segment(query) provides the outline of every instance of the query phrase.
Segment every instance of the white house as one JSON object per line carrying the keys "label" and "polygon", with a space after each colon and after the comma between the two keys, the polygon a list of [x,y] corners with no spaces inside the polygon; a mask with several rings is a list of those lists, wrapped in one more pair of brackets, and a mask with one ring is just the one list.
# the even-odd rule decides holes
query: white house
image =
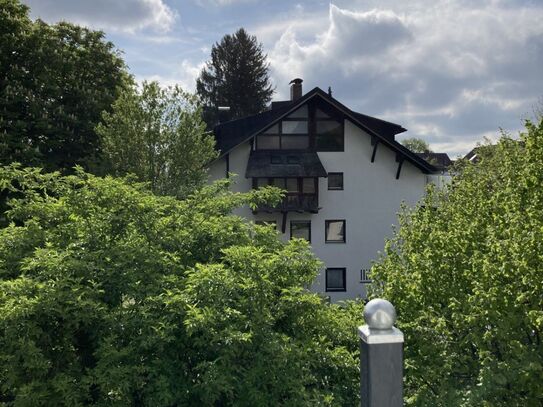
{"label": "white house", "polygon": [[426,183],[435,181],[436,168],[397,142],[394,135],[407,131],[399,125],[352,111],[318,87],[303,95],[301,78],[291,81],[291,101],[272,102],[271,109],[256,115],[219,124],[214,129],[220,156],[210,167],[210,180],[226,177],[229,172],[239,174],[234,190],[241,192],[271,184],[287,190],[287,195],[282,204],[274,208],[260,208],[254,212],[245,207],[236,213],[256,222],[273,222],[284,240],[294,236],[308,239],[315,254],[326,264],[311,288],[328,296],[334,301],[366,296],[367,280],[366,272],[383,249],[385,237],[390,235],[402,202],[414,205],[425,192]]}

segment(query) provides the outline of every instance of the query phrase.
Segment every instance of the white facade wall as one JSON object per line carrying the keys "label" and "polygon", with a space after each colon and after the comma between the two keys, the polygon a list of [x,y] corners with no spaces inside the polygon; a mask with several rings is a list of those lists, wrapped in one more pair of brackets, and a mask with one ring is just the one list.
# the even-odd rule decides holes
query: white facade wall
{"label": "white facade wall", "polygon": [[[370,136],[348,120],[345,120],[345,152],[318,152],[320,159],[327,172],[344,172],[344,190],[327,190],[327,178],[319,178],[319,210],[318,214],[288,212],[286,232],[280,237],[286,240],[290,237],[290,220],[311,220],[311,246],[316,256],[322,260],[326,267],[346,267],[346,292],[325,292],[325,273],[323,269],[311,289],[329,296],[334,301],[366,296],[366,284],[361,282],[361,270],[370,268],[372,260],[378,259],[379,252],[383,250],[385,237],[391,236],[392,225],[397,223],[397,216],[402,202],[412,205],[418,201],[424,193],[428,177],[409,162],[404,160],[399,180],[395,179],[398,166],[395,153],[383,144],[379,144],[374,163],[370,163],[373,149]],[[251,146],[249,142],[236,147],[230,154],[230,171],[238,174],[237,183],[233,189],[241,192],[251,190],[252,180],[244,177]],[[325,243],[325,220],[346,219],[346,243]],[[235,213],[251,220],[276,220],[279,234],[282,218],[281,214],[260,213],[253,215],[249,208],[243,208]],[[210,169],[210,180],[225,177],[226,169],[225,157],[214,163]]]}

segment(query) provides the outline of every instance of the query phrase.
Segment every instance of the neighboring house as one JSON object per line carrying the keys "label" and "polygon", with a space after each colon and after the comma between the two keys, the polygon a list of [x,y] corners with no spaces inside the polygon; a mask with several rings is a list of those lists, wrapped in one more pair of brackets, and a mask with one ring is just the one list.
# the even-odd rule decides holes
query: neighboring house
{"label": "neighboring house", "polygon": [[443,173],[447,173],[449,168],[453,163],[453,162],[450,158],[447,153],[424,152],[425,153],[416,153],[417,155],[431,164],[437,169]]}
{"label": "neighboring house", "polygon": [[353,111],[319,88],[302,95],[302,79],[291,81],[291,101],[273,102],[269,110],[256,115],[219,124],[214,130],[220,157],[210,165],[210,180],[226,177],[229,172],[239,175],[234,186],[234,191],[245,191],[267,185],[275,185],[288,191],[284,201],[277,207],[262,207],[253,212],[248,208],[241,208],[235,213],[253,221],[274,223],[283,240],[292,236],[305,238],[310,241],[314,253],[324,262],[325,266],[311,288],[330,296],[333,301],[365,296],[368,282],[367,271],[383,249],[385,237],[390,236],[402,202],[413,205],[422,197],[428,182],[433,182],[441,171],[394,140],[395,135],[407,131],[399,125]]}

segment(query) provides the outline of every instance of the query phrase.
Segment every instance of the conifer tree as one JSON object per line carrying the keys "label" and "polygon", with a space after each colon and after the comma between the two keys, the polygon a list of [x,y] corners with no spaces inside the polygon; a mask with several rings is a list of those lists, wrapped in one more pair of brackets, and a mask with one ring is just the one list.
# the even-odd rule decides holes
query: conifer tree
{"label": "conifer tree", "polygon": [[258,113],[264,110],[270,101],[274,90],[271,84],[268,72],[269,66],[266,55],[263,51],[262,44],[258,42],[256,37],[249,34],[241,27],[236,33],[226,35],[212,47],[211,58],[201,72],[197,82],[197,93],[205,107],[204,114],[207,125],[211,129],[218,121],[218,106],[230,106],[229,118],[234,119]]}

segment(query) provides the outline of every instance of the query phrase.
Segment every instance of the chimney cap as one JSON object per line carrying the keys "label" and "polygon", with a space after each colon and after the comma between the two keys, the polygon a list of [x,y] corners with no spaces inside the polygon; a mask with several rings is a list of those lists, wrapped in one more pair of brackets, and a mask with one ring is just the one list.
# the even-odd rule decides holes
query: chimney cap
{"label": "chimney cap", "polygon": [[303,81],[304,80],[300,78],[296,78],[292,80],[288,83],[291,84],[301,84]]}

